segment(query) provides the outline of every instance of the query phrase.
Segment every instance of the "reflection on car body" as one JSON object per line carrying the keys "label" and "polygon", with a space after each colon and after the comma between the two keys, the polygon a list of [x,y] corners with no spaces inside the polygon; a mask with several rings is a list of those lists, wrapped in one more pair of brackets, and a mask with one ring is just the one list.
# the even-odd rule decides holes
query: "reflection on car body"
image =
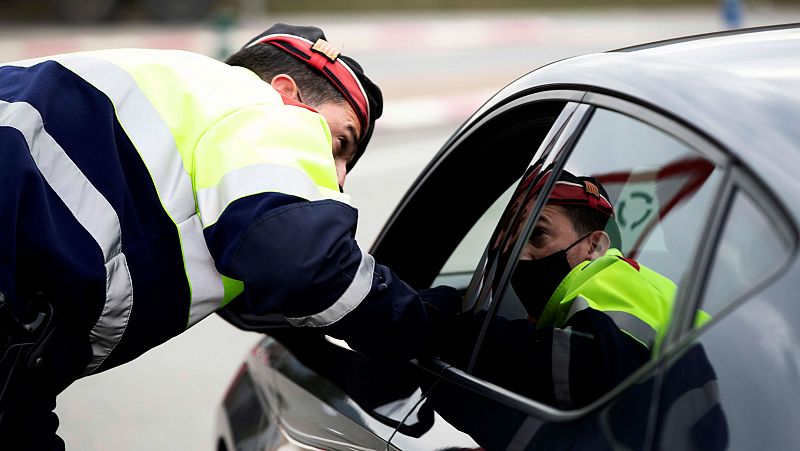
{"label": "reflection on car body", "polygon": [[[797,249],[800,209],[796,171],[800,161],[800,72],[795,69],[800,47],[800,27],[780,26],[679,39],[564,60],[536,70],[500,91],[459,128],[410,189],[374,245],[372,255],[416,288],[450,283],[464,292],[463,316],[472,322],[434,356],[410,362],[387,362],[368,358],[334,341],[283,327],[281,321],[238,314],[233,305],[221,315],[238,325],[268,334],[244,363],[219,411],[219,449],[460,449],[516,450],[539,449],[791,449],[800,441],[800,405],[799,304],[795,302],[800,276]],[[619,309],[599,308],[610,325],[647,344],[642,358],[618,379],[571,407],[527,388],[554,383],[552,362],[532,359],[523,351],[529,336],[492,343],[509,323],[529,331],[538,328],[513,285],[513,275],[556,183],[545,183],[532,203],[514,199],[523,186],[527,169],[538,161],[555,172],[591,176],[606,190],[619,236],[619,257],[660,274],[677,288],[658,322],[635,312],[652,331],[652,340],[620,324]],[[576,364],[562,369],[571,382],[592,368]],[[556,324],[554,330],[570,328],[569,321]]]}

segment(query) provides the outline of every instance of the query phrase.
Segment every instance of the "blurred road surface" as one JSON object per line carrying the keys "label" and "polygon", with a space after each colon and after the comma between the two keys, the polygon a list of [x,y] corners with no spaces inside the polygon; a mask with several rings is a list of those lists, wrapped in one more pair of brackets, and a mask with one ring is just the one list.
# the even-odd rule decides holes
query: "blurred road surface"
{"label": "blurred road surface", "polygon": [[[137,24],[85,27],[44,27],[3,25],[0,30],[0,60],[8,61],[77,50],[117,47],[179,48],[218,57],[243,43],[275,21],[322,26],[331,42],[344,44],[344,52],[360,61],[372,79],[384,88],[386,101],[384,118],[378,122],[371,148],[348,179],[346,188],[362,215],[357,236],[362,248],[367,249],[401,196],[451,132],[492,93],[535,67],[572,55],[615,48],[682,35],[720,30],[724,27],[718,11],[712,9],[642,10],[571,12],[518,11],[445,14],[338,15],[259,17],[243,21],[226,33],[220,33],[208,25],[172,26]],[[260,336],[235,330],[214,315],[177,338],[125,366],[80,380],[59,397],[57,411],[61,420],[60,434],[72,450],[192,450],[215,449],[214,425],[217,406],[242,359]],[[744,26],[750,26],[798,21],[800,10],[746,10]]]}

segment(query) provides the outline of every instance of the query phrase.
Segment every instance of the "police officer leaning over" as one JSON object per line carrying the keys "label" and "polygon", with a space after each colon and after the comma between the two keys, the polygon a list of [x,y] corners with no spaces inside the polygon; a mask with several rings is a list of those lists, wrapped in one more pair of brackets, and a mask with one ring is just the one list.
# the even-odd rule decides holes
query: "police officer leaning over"
{"label": "police officer leaning over", "polygon": [[319,328],[368,354],[405,359],[424,353],[434,326],[421,298],[437,297],[437,303],[460,302],[454,289],[433,289],[417,293],[359,247],[354,238],[358,214],[342,191],[346,175],[364,152],[382,108],[382,94],[355,61],[336,52],[318,28],[276,24],[222,63],[194,53],[158,50],[111,50],[62,55],[0,65],[0,290],[3,304],[0,308],[0,446],[4,449],[64,449],[64,442],[56,436],[55,397],[75,380],[125,363],[182,332],[232,301],[255,315],[280,314],[293,326]]}

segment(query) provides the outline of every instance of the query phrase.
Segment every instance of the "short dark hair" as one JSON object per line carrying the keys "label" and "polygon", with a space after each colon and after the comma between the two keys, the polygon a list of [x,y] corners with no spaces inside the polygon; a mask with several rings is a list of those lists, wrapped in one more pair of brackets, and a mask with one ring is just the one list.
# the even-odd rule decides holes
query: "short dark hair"
{"label": "short dark hair", "polygon": [[609,236],[612,247],[621,248],[622,245],[620,232],[615,222],[609,216],[605,215],[594,209],[581,206],[565,205],[553,205],[563,209],[573,228],[579,236],[583,236],[595,231],[605,231]]}
{"label": "short dark hair", "polygon": [[563,205],[554,205],[563,209],[571,224],[576,233],[581,236],[597,230],[604,230],[606,223],[609,219],[607,215],[600,214],[589,208],[579,206]]}
{"label": "short dark hair", "polygon": [[307,64],[283,50],[271,45],[254,45],[242,49],[227,58],[224,62],[230,65],[243,67],[252,71],[269,84],[275,75],[284,74],[289,75],[295,82],[301,92],[302,101],[312,107],[317,107],[327,103],[341,103],[346,101],[342,93],[338,90],[323,76],[317,73]]}

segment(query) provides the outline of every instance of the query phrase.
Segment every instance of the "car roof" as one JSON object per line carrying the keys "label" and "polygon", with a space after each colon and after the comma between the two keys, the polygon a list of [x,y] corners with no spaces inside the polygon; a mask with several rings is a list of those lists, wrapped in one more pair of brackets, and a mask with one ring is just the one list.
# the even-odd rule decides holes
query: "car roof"
{"label": "car roof", "polygon": [[796,89],[800,80],[800,69],[797,65],[800,47],[800,28],[796,24],[761,28],[724,33],[714,33],[658,42],[618,50],[614,52],[635,52],[640,55],[657,58],[677,64],[688,65],[740,77],[753,83],[759,83],[785,89],[785,93],[793,96],[796,100],[800,100],[800,92]]}
{"label": "car roof", "polygon": [[619,96],[661,112],[691,127],[726,150],[756,174],[783,202],[796,218],[800,218],[800,204],[792,195],[800,192],[800,178],[793,173],[800,168],[800,55],[800,25],[794,24],[709,34],[652,43],[608,52],[568,58],[537,69],[507,86],[491,99],[473,117],[473,121],[493,107],[530,92],[553,89],[577,89]]}

